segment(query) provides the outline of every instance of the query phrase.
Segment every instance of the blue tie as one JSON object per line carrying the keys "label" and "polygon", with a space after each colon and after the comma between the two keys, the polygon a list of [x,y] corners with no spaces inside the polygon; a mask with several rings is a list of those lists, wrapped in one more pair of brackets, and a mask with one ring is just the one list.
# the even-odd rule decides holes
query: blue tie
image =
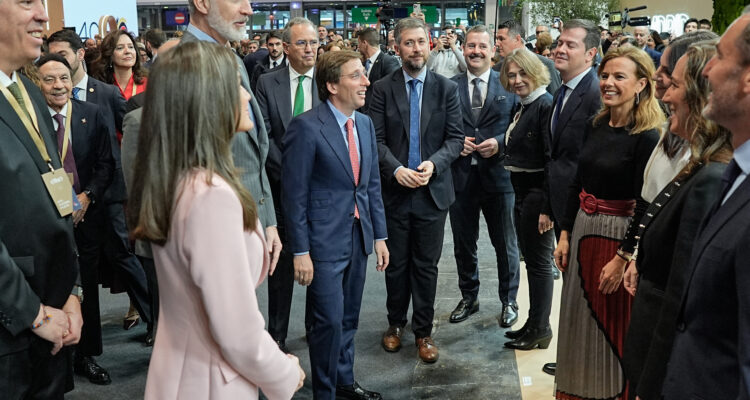
{"label": "blue tie", "polygon": [[414,170],[421,164],[420,141],[420,110],[418,86],[421,82],[416,79],[409,80],[410,88],[410,109],[409,140],[409,147],[408,168]]}
{"label": "blue tie", "polygon": [[371,63],[372,63],[370,59],[367,59],[364,64],[364,65],[366,71],[366,73],[369,77],[369,72]]}
{"label": "blue tie", "polygon": [[80,100],[78,96],[78,94],[81,89],[82,88],[77,87],[73,87],[72,90],[73,98]]}
{"label": "blue tie", "polygon": [[565,94],[567,87],[566,85],[562,85],[560,88],[558,97],[555,109],[552,120],[552,134],[554,137],[560,113],[563,106],[563,101],[565,97]]}

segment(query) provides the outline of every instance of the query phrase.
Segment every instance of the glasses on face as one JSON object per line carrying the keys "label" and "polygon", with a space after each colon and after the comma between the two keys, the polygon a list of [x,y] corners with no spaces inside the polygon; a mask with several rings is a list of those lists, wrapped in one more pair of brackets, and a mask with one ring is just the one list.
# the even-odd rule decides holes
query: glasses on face
{"label": "glasses on face", "polygon": [[307,47],[308,45],[312,48],[317,48],[319,44],[319,40],[311,40],[309,41],[299,40],[295,42],[294,41],[293,45],[298,48],[302,49]]}

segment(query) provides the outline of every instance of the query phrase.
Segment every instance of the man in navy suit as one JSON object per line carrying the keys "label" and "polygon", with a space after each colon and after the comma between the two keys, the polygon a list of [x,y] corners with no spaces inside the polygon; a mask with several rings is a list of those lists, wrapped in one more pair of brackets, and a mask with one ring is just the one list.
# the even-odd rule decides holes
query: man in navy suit
{"label": "man in navy suit", "polygon": [[500,83],[498,73],[491,69],[492,41],[491,31],[481,24],[467,30],[464,52],[468,71],[451,79],[458,84],[463,120],[464,146],[460,158],[453,163],[452,169],[456,201],[450,208],[450,218],[454,241],[454,249],[462,298],[451,315],[450,322],[462,322],[479,309],[478,295],[479,285],[477,247],[480,211],[484,214],[496,256],[499,282],[499,296],[503,306],[501,321],[502,327],[510,327],[518,320],[516,296],[518,290],[520,261],[513,221],[514,195],[509,172],[505,169],[498,151],[511,120],[512,113],[518,101],[515,95],[506,91]]}
{"label": "man in navy suit", "polygon": [[638,26],[634,28],[634,36],[640,48],[646,52],[651,58],[653,62],[656,70],[660,67],[661,54],[663,53],[650,48],[646,45],[651,34],[649,27],[645,26]]}
{"label": "man in navy suit", "polygon": [[292,120],[283,139],[282,199],[291,251],[294,255],[294,277],[302,285],[308,285],[307,300],[311,315],[311,327],[308,338],[315,399],[381,399],[380,394],[363,389],[355,380],[353,375],[354,343],[366,273],[367,257],[375,249],[378,270],[383,271],[388,265],[389,253],[385,243],[387,232],[379,176],[377,147],[374,128],[368,116],[355,111],[363,105],[368,81],[358,54],[350,51],[324,53],[317,65],[316,81],[321,104]]}
{"label": "man in navy suit", "polygon": [[[285,341],[287,336],[294,284],[292,254],[288,250],[288,234],[284,228],[284,215],[281,202],[282,144],[286,129],[293,117],[311,109],[320,103],[314,77],[314,67],[317,57],[317,45],[311,42],[316,40],[315,24],[304,18],[294,18],[288,22],[282,38],[289,65],[284,65],[261,76],[256,87],[256,97],[269,139],[269,149],[265,168],[268,176],[275,208],[279,235],[283,244],[276,270],[268,278],[268,331],[283,351],[288,352]],[[275,44],[275,36],[269,39],[269,44]],[[299,46],[298,41],[312,43]]]}
{"label": "man in navy suit", "polygon": [[[381,51],[379,46],[380,34],[376,29],[368,27],[361,30],[357,37],[358,44],[357,49],[362,55],[364,60],[364,64],[367,74],[368,80],[373,83],[399,69],[400,65],[397,59],[390,55]],[[365,105],[359,111],[367,114],[367,109],[372,97],[372,84],[367,90]]]}
{"label": "man in navy suit", "polygon": [[269,33],[266,45],[268,54],[257,62],[248,72],[250,79],[250,85],[253,91],[257,92],[257,83],[260,76],[261,75],[273,70],[280,69],[288,65],[288,61],[285,55],[283,47],[283,35],[281,31],[276,30]]}
{"label": "man in navy suit", "polygon": [[412,326],[420,359],[429,364],[438,360],[438,349],[431,336],[433,324],[438,265],[442,249],[445,221],[449,207],[456,200],[450,166],[463,149],[464,137],[461,124],[461,113],[457,83],[428,70],[426,63],[429,56],[428,32],[424,22],[416,18],[405,18],[398,22],[394,31],[397,50],[403,62],[402,67],[374,84],[373,95],[369,110],[377,134],[384,203],[387,211],[388,243],[393,262],[386,273],[387,305],[389,327],[383,336],[382,345],[386,351],[395,352],[401,348],[401,339],[410,301],[413,307]]}
{"label": "man in navy suit", "polygon": [[688,273],[688,287],[682,299],[674,345],[662,391],[664,399],[750,399],[750,271],[750,178],[750,117],[747,112],[750,105],[750,40],[750,7],[746,7],[742,15],[731,24],[719,41],[716,54],[705,66],[703,74],[709,80],[712,93],[703,115],[732,131],[734,155],[722,178],[722,192],[713,209],[704,220],[695,241]]}
{"label": "man in navy suit", "polygon": [[[567,203],[569,187],[575,178],[578,162],[579,152],[582,146],[585,126],[599,110],[601,103],[597,73],[592,64],[597,53],[601,36],[597,26],[591,21],[575,19],[565,22],[563,30],[557,40],[557,49],[555,53],[555,67],[560,72],[562,84],[555,94],[554,99],[555,105],[550,119],[551,145],[551,160],[548,165],[548,190],[547,197],[551,204],[543,205],[542,214],[549,216],[558,221],[563,217]],[[552,362],[544,365],[545,372],[554,374],[556,365]],[[559,224],[554,224],[556,236],[560,237]]]}

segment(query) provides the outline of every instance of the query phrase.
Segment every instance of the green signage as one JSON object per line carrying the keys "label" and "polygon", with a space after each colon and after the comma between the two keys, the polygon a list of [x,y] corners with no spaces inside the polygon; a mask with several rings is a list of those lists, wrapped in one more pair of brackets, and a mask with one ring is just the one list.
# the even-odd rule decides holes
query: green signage
{"label": "green signage", "polygon": [[374,24],[378,22],[377,11],[377,7],[358,7],[352,9],[352,20],[354,23],[367,24]]}
{"label": "green signage", "polygon": [[[440,22],[438,18],[437,6],[423,5],[422,4],[421,9],[425,17],[425,23],[432,24]],[[407,8],[409,17],[413,12],[413,5]]]}
{"label": "green signage", "polygon": [[251,17],[252,21],[252,25],[258,25],[262,26],[266,24],[266,22],[267,14],[262,12],[254,12],[252,16]]}

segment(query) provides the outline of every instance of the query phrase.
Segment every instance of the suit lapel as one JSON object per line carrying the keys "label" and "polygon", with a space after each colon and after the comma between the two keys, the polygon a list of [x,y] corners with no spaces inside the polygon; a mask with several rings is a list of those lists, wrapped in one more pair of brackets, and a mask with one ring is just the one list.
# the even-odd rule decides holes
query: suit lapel
{"label": "suit lapel", "polygon": [[98,100],[98,87],[97,83],[92,81],[91,77],[89,77],[87,84],[87,89],[88,93],[86,94],[86,98],[87,102],[97,104],[99,104],[97,100]]}
{"label": "suit lapel", "polygon": [[356,116],[356,126],[358,135],[359,143],[358,142],[360,157],[359,161],[360,165],[360,171],[359,182],[362,183],[362,178],[367,179],[371,172],[371,161],[372,157],[371,153],[371,149],[369,145],[370,141],[369,139],[372,135],[368,121],[362,113]]}
{"label": "suit lapel", "polygon": [[481,121],[485,118],[496,101],[502,101],[508,98],[505,96],[501,96],[500,86],[499,82],[498,73],[490,69],[490,74],[488,82],[488,89],[486,98],[479,116],[478,121]]}
{"label": "suit lapel", "polygon": [[[697,248],[703,249],[707,243],[715,236],[719,229],[726,225],[733,216],[744,206],[750,201],[750,179],[745,179],[723,205],[721,205],[722,199],[718,199],[715,208],[715,212],[712,212],[704,221],[698,235]],[[697,255],[695,259],[699,258],[702,252]]]}
{"label": "suit lapel", "polygon": [[465,73],[460,76],[458,80],[459,94],[463,110],[463,118],[473,126],[475,126],[476,121],[473,121],[473,116],[471,108],[469,93],[469,84],[468,77]]}
{"label": "suit lapel", "polygon": [[313,77],[312,82],[311,89],[312,103],[312,107],[315,107],[320,104],[320,100],[318,94],[316,81]]}
{"label": "suit lapel", "polygon": [[410,116],[409,97],[406,90],[404,77],[401,68],[393,74],[392,100],[395,105],[396,103],[401,118],[404,123],[404,131],[407,137],[409,136]]}
{"label": "suit lapel", "polygon": [[[4,96],[0,96],[0,118],[11,130],[16,137],[26,149],[41,173],[49,172],[49,169],[45,163],[38,149],[32,140],[27,130],[23,124],[20,118]],[[44,140],[45,145],[52,161],[53,166],[57,168],[57,163],[54,161],[60,157],[56,156],[57,151],[57,146],[53,145],[48,140]],[[43,123],[43,117],[34,103],[33,106],[37,114],[37,118],[39,125],[38,129],[42,129]],[[25,80],[24,84],[28,87],[33,84]],[[45,137],[45,131],[41,131],[42,136]],[[54,134],[49,137],[54,138]]]}
{"label": "suit lapel", "polygon": [[292,103],[290,91],[289,71],[289,67],[283,68],[283,73],[276,75],[276,84],[279,92],[273,97],[280,115],[284,131],[286,131],[288,124],[292,118],[292,109],[291,107]]}
{"label": "suit lapel", "polygon": [[351,163],[349,159],[349,153],[343,138],[341,129],[338,125],[336,120],[331,110],[329,109],[327,104],[322,104],[317,109],[319,118],[322,123],[321,129],[321,133],[323,137],[333,149],[334,153],[341,163],[350,179],[354,182],[354,178]]}
{"label": "suit lapel", "polygon": [[420,138],[423,138],[430,120],[434,108],[434,103],[437,99],[439,94],[437,84],[433,85],[431,81],[435,79],[435,78],[432,72],[428,70],[423,85],[421,102],[420,121]]}

